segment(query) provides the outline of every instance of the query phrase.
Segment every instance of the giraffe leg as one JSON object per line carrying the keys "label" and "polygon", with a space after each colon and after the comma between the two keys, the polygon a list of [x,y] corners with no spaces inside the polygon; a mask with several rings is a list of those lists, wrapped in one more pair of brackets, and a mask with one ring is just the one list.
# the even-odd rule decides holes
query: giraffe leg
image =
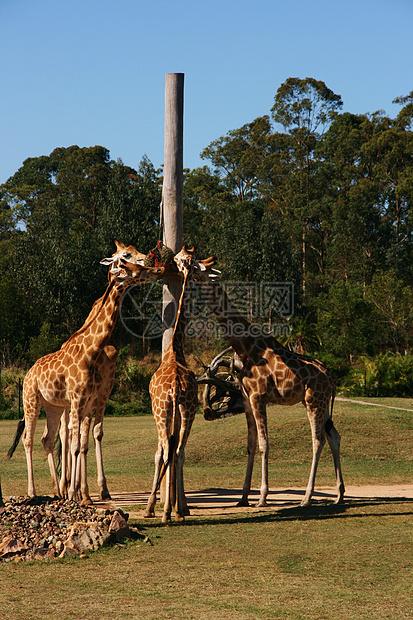
{"label": "giraffe leg", "polygon": [[61,467],[61,475],[59,487],[61,497],[67,497],[70,477],[70,466],[69,462],[70,452],[70,439],[69,416],[69,410],[67,407],[61,417],[60,424],[60,437],[62,450]]}
{"label": "giraffe leg", "polygon": [[68,498],[72,500],[76,499],[76,491],[77,493],[76,482],[77,476],[76,476],[79,451],[79,402],[72,402],[72,405],[70,413],[71,439],[70,443],[71,461],[71,468],[70,485],[68,493]]}
{"label": "giraffe leg", "polygon": [[99,391],[96,408],[95,419],[93,430],[93,434],[95,446],[97,470],[97,479],[99,490],[99,496],[101,500],[108,499],[112,499],[108,490],[106,478],[104,473],[102,447],[103,429],[103,421],[106,405],[113,388],[115,380],[115,371],[118,354],[116,347],[109,345],[105,347],[102,358],[102,365],[101,369],[102,381],[102,385]]}
{"label": "giraffe leg", "polygon": [[60,496],[59,484],[53,455],[54,441],[62,414],[62,410],[60,407],[56,407],[45,401],[42,402],[46,412],[46,423],[44,432],[41,440],[47,456],[52,482],[53,491],[56,496]]}
{"label": "giraffe leg", "polygon": [[[178,448],[176,455],[176,520],[180,521],[184,520],[185,516],[183,497],[184,496],[183,479],[183,467],[185,459],[185,454],[184,449],[182,446]],[[189,515],[188,506],[187,511]]]}
{"label": "giraffe leg", "polygon": [[[324,414],[320,415],[320,408],[311,408],[307,403],[307,412],[310,423],[312,436],[313,456],[309,479],[304,498],[300,505],[304,507],[309,505],[314,491],[316,473],[320,456],[326,440],[325,438],[324,423]],[[322,411],[325,411],[325,407],[323,407]]]}
{"label": "giraffe leg", "polygon": [[97,408],[93,430],[93,434],[95,445],[97,469],[97,479],[99,490],[99,496],[101,500],[108,499],[112,499],[108,490],[106,478],[104,473],[102,449],[103,427],[103,412],[98,411],[99,407]]}
{"label": "giraffe leg", "polygon": [[342,502],[345,490],[342,474],[340,460],[340,436],[337,430],[336,430],[329,414],[327,412],[325,422],[325,429],[328,441],[333,457],[336,476],[337,488],[337,497],[335,501],[336,504]]}
{"label": "giraffe leg", "polygon": [[155,472],[151,494],[150,494],[145,512],[144,513],[144,518],[151,518],[155,517],[156,494],[157,494],[159,484],[159,480],[161,472],[161,466],[163,458],[163,450],[162,443],[159,441],[157,450],[155,454]]}
{"label": "giraffe leg", "polygon": [[35,387],[27,386],[25,380],[23,392],[25,419],[25,427],[22,439],[25,450],[26,456],[28,476],[28,496],[33,497],[36,495],[35,491],[32,456],[35,429],[41,406],[40,395]]}
{"label": "giraffe leg", "polygon": [[[175,504],[176,508],[175,513],[175,517],[177,521],[182,521],[185,517],[183,497],[184,495],[183,472],[183,468],[185,460],[185,446],[187,438],[187,430],[181,426],[180,432],[180,436],[177,449],[176,448],[174,481],[175,480],[176,485],[175,492]],[[181,421],[183,418],[181,409],[181,411]],[[188,506],[187,508],[189,513]]]}
{"label": "giraffe leg", "polygon": [[[179,408],[181,424],[179,435],[179,441],[176,453],[176,471],[175,475],[176,485],[176,520],[181,520],[190,515],[190,511],[186,499],[184,491],[184,484],[183,469],[185,461],[185,449],[195,415],[196,411],[197,401],[194,397],[193,402],[183,405],[179,403]],[[197,386],[195,386],[195,391],[197,390]]]}
{"label": "giraffe leg", "polygon": [[268,486],[268,465],[269,445],[267,427],[266,405],[259,400],[253,399],[251,404],[258,432],[258,444],[262,462],[261,477],[260,498],[257,507],[267,507],[267,499],[269,487]]}
{"label": "giraffe leg", "polygon": [[248,399],[244,398],[244,405],[246,416],[248,432],[247,446],[248,452],[248,459],[246,473],[243,488],[242,497],[236,506],[243,507],[249,506],[248,496],[250,491],[252,474],[257,442],[257,428],[250,404]]}
{"label": "giraffe leg", "polygon": [[162,518],[162,522],[167,523],[171,521],[172,504],[171,500],[172,490],[172,463],[168,462],[168,458],[167,451],[164,451],[164,461],[166,468],[166,495],[163,514]]}
{"label": "giraffe leg", "polygon": [[183,514],[186,518],[186,516],[190,516],[190,509],[189,509],[185,493],[184,489],[184,485],[182,483],[182,498]]}
{"label": "giraffe leg", "polygon": [[[87,479],[87,456],[89,444],[89,433],[91,421],[91,415],[86,415],[82,421],[80,432],[80,447],[79,458],[80,482],[81,504],[84,505],[90,505],[93,503],[90,497]],[[79,471],[77,471],[77,476],[79,476]]]}

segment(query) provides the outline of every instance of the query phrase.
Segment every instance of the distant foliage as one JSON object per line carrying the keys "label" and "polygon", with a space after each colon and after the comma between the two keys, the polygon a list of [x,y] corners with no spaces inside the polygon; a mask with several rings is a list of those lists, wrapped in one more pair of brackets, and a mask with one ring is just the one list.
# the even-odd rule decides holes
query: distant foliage
{"label": "distant foliage", "polygon": [[[318,79],[289,77],[277,90],[271,111],[213,140],[200,154],[207,165],[184,172],[184,242],[196,246],[199,257],[215,255],[224,280],[294,283],[294,311],[291,346],[332,359],[341,376],[345,368],[359,364],[362,358],[375,359],[384,350],[400,355],[392,367],[413,347],[413,92],[395,99],[401,110],[394,119],[379,111],[371,114],[342,113],[343,100]],[[113,252],[115,240],[131,243],[143,253],[154,247],[159,236],[162,170],[157,170],[145,156],[136,170],[110,158],[109,150],[101,146],[87,147],[56,148],[50,155],[27,159],[19,170],[0,188],[0,363],[4,366],[14,363],[28,365],[79,328],[95,300],[104,293],[108,271],[98,262]],[[133,338],[118,321],[115,336],[121,347],[131,343],[131,352],[138,360],[151,349],[159,350],[159,342]],[[403,374],[385,373],[380,364],[374,372],[389,393],[393,382],[402,392]],[[146,382],[132,363],[122,376],[126,386],[128,374]]]}
{"label": "distant foliage", "polygon": [[364,356],[360,358],[358,366],[350,371],[343,384],[342,388],[342,392],[347,395],[358,396],[381,397],[413,397],[413,354],[401,355],[388,352],[371,358]]}
{"label": "distant foliage", "polygon": [[152,413],[151,402],[149,394],[149,383],[153,373],[160,362],[160,356],[146,356],[143,360],[139,360],[129,352],[131,348],[129,345],[120,350],[116,372],[115,386],[106,408],[106,415],[120,416],[129,415],[144,415]]}
{"label": "distant foliage", "polygon": [[57,148],[50,155],[26,160],[21,168],[0,189],[0,210],[13,213],[13,224],[0,238],[1,251],[0,256],[0,305],[4,319],[0,329],[3,364],[19,360],[31,364],[40,356],[54,349],[80,327],[96,299],[103,295],[107,282],[107,269],[99,265],[101,259],[112,254],[115,249],[115,240],[131,243],[145,252],[156,242],[160,197],[160,178],[150,162],[144,158],[138,170],[110,160],[108,151],[102,147],[81,148],[74,146],[67,148]]}
{"label": "distant foliage", "polygon": [[19,379],[21,388],[22,387],[25,373],[21,368],[10,367],[0,372],[0,419],[19,419],[23,413],[22,399],[21,402],[21,410],[19,413]]}

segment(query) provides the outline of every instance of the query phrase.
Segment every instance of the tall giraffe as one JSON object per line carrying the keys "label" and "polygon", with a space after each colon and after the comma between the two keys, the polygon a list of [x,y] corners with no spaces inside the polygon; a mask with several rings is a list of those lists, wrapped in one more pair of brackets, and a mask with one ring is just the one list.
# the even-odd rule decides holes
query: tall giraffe
{"label": "tall giraffe", "polygon": [[[103,296],[95,303],[83,326],[64,343],[60,350],[40,358],[27,373],[23,387],[24,418],[19,423],[14,443],[9,452],[10,458],[22,434],[26,453],[28,473],[28,496],[35,496],[32,457],[34,433],[41,405],[46,409],[46,427],[41,440],[47,455],[54,493],[60,494],[53,454],[54,437],[63,414],[70,408],[71,440],[70,444],[71,464],[70,487],[68,493],[70,499],[76,498],[79,482],[83,504],[91,503],[88,487],[86,459],[90,424],[94,411],[105,401],[104,377],[112,372],[113,358],[109,343],[117,318],[122,297],[128,288],[135,284],[162,278],[164,271],[162,267],[145,267],[140,264],[124,262],[132,255],[117,244],[118,252],[110,259],[104,259],[103,264],[117,263],[111,266],[112,277]],[[124,260],[122,267],[117,266],[121,256]],[[103,408],[98,410],[98,417],[103,416]]]}
{"label": "tall giraffe", "polygon": [[[309,479],[302,505],[309,505],[314,489],[316,472],[320,456],[327,437],[332,452],[336,475],[337,493],[336,503],[342,501],[345,490],[340,466],[340,436],[334,426],[332,419],[332,412],[335,393],[335,385],[332,375],[322,362],[288,350],[279,343],[272,335],[258,334],[252,325],[239,312],[229,298],[220,282],[216,281],[207,285],[208,289],[207,299],[229,343],[239,357],[241,362],[238,378],[242,394],[248,429],[248,461],[242,496],[239,505],[247,507],[257,440],[262,459],[262,475],[259,501],[258,506],[265,506],[268,493],[268,455],[269,447],[267,425],[267,404],[291,405],[302,402],[306,408],[312,434],[313,456]],[[331,411],[328,409],[331,398]],[[203,379],[208,380],[208,374]]]}
{"label": "tall giraffe", "polygon": [[[216,263],[213,257],[200,261],[195,259],[194,249],[188,250],[184,247],[174,258],[172,264],[167,264],[167,270],[181,274],[185,280],[180,299],[177,317],[171,342],[164,356],[161,365],[152,378],[150,388],[153,410],[158,429],[158,447],[155,457],[155,473],[153,486],[144,517],[155,517],[156,494],[165,471],[167,476],[167,489],[163,520],[168,522],[172,510],[174,487],[176,492],[176,518],[179,520],[189,513],[187,508],[183,486],[184,451],[197,406],[197,385],[193,373],[187,369],[182,347],[185,322],[183,303],[186,287],[188,280],[205,280],[217,278],[219,272],[211,267]],[[121,259],[117,264],[122,265],[137,261],[141,264],[154,260],[156,266],[158,253],[162,249],[160,244],[142,261],[140,257],[144,256],[129,245],[130,255],[125,259]],[[174,463],[170,463],[174,454]]]}
{"label": "tall giraffe", "polygon": [[158,445],[155,457],[155,473],[152,489],[144,516],[147,518],[155,516],[156,495],[162,478],[166,472],[166,491],[162,522],[170,522],[172,507],[176,501],[176,519],[181,520],[189,513],[184,496],[183,471],[185,456],[185,448],[196,412],[198,402],[197,393],[197,384],[194,373],[188,369],[183,350],[185,323],[184,298],[193,268],[193,255],[183,250],[175,256],[175,260],[184,276],[183,284],[172,338],[159,367],[152,377],[149,388],[152,404],[152,408],[158,432]]}

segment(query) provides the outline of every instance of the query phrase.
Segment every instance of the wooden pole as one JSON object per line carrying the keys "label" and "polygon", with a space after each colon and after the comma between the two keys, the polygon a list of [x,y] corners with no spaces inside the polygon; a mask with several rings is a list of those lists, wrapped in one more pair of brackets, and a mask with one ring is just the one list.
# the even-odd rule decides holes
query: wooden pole
{"label": "wooden pole", "polygon": [[[163,223],[164,227],[163,242],[176,253],[181,250],[183,242],[183,113],[184,91],[184,73],[171,73],[165,75],[165,125],[164,148],[164,175],[162,195],[163,209]],[[181,289],[182,283],[180,276],[168,276],[165,280],[163,291],[163,321],[164,329],[162,346],[163,355],[171,341]]]}

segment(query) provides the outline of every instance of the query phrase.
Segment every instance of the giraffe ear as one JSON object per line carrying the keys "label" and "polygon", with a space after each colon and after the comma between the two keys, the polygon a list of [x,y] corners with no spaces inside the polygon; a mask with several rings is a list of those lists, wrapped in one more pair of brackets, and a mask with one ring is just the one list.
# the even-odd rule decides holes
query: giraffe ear
{"label": "giraffe ear", "polygon": [[216,263],[215,258],[212,256],[203,260],[199,260],[195,259],[194,264],[194,279],[205,280],[203,281],[211,280],[215,280],[219,278],[222,273],[218,270],[211,267]]}
{"label": "giraffe ear", "polygon": [[113,263],[114,259],[114,257],[107,257],[109,258],[105,258],[100,261],[100,264],[105,265],[109,265]]}

